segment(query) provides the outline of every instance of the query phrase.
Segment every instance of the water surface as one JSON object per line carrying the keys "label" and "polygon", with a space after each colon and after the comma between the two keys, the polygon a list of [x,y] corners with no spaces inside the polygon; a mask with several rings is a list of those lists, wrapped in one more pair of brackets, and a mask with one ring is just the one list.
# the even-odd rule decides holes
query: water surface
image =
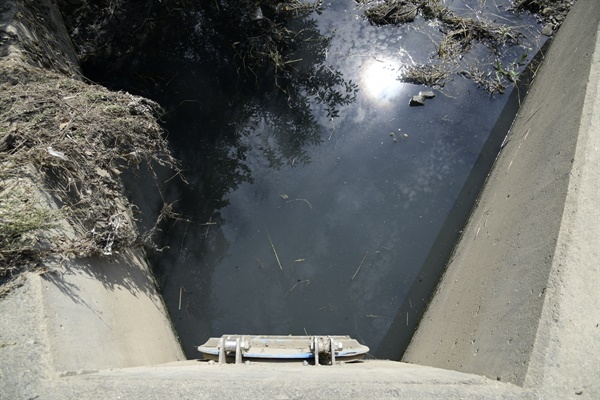
{"label": "water surface", "polygon": [[[160,90],[148,88],[146,94],[158,100],[169,111],[164,117],[175,154],[181,159],[189,185],[173,179],[165,188],[167,200],[175,200],[182,219],[163,228],[162,246],[169,246],[153,258],[158,280],[182,344],[189,357],[197,357],[194,347],[210,337],[229,333],[252,334],[348,334],[369,346],[374,357],[397,358],[402,354],[381,345],[385,338],[410,337],[427,299],[408,296],[438,238],[469,177],[509,97],[489,94],[458,74],[423,107],[409,107],[409,98],[427,87],[403,83],[398,79],[407,65],[427,62],[436,51],[436,42],[441,35],[439,26],[422,18],[403,26],[371,26],[353,1],[338,0],[325,4],[324,12],[289,21],[290,30],[305,30],[329,39],[317,47],[309,41],[299,47],[291,81],[284,84],[295,87],[294,96],[285,93],[268,74],[240,84],[240,68],[230,68],[236,61],[226,49],[228,44],[205,41],[215,29],[202,13],[190,16],[197,19],[194,32],[160,56],[140,60],[139,72],[164,77]],[[478,1],[449,2],[452,8],[468,15],[493,15],[529,33],[535,21],[506,12],[507,1],[482,6]],[[495,57],[482,45],[475,45],[466,58],[488,65]],[[424,277],[435,285],[449,254],[448,245],[434,272]],[[504,59],[515,59],[523,53],[525,47],[516,46],[502,50]],[[527,60],[540,45],[531,39],[524,44],[531,48]],[[406,325],[398,323],[400,308],[407,309]],[[448,229],[461,230],[466,214]],[[333,92],[345,98],[325,101]]]}

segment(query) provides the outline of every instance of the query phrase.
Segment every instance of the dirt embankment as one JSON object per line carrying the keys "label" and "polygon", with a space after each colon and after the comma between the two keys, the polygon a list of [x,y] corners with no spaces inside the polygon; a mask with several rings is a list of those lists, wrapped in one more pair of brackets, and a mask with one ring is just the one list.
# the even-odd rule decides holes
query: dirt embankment
{"label": "dirt embankment", "polygon": [[23,0],[3,3],[0,72],[0,89],[3,95],[0,101],[0,216],[2,223],[0,230],[0,279],[9,280],[21,271],[40,266],[43,259],[113,254],[130,247],[151,243],[152,231],[141,235],[132,219],[136,209],[124,195],[120,175],[127,169],[161,165],[177,170],[177,163],[171,155],[157,119],[162,110],[156,103],[128,93],[111,91],[98,85],[87,83],[81,78],[76,58],[60,16],[52,3]]}
{"label": "dirt embankment", "polygon": [[3,320],[0,331],[0,398],[37,398],[40,383],[58,375],[118,366],[126,367],[180,360],[183,356],[143,252],[130,247],[145,238],[136,230],[132,217],[135,210],[123,193],[119,175],[126,169],[152,164],[177,165],[168,150],[156,118],[159,108],[154,102],[122,92],[115,92],[83,81],[59,13],[51,0],[15,0],[3,2],[0,27],[0,209],[0,274],[4,280],[18,279],[23,285],[0,297],[0,309]]}

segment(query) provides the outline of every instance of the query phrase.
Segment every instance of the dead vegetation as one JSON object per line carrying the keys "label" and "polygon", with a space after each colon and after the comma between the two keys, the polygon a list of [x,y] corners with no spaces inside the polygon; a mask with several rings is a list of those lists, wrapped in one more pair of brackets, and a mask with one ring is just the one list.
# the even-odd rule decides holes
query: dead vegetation
{"label": "dead vegetation", "polygon": [[540,22],[547,24],[548,23],[553,24],[556,28],[561,25],[574,2],[574,0],[514,0],[514,6],[515,10],[526,11],[536,14]]}
{"label": "dead vegetation", "polygon": [[[507,86],[502,75],[488,75],[480,73],[476,67],[468,67],[466,73],[460,62],[474,43],[482,43],[497,56],[502,46],[518,44],[519,34],[515,29],[509,26],[495,23],[485,18],[471,18],[459,16],[444,5],[442,0],[387,0],[383,1],[367,0],[356,0],[366,7],[365,14],[369,21],[375,24],[401,24],[413,21],[419,14],[428,19],[437,21],[443,36],[437,47],[436,57],[438,61],[432,64],[419,64],[408,67],[403,78],[407,82],[437,87],[442,87],[450,75],[457,72],[472,79],[479,85],[491,92],[500,92]],[[489,79],[501,78],[495,81]]]}
{"label": "dead vegetation", "polygon": [[[136,207],[125,198],[119,175],[126,169],[160,165],[178,171],[178,163],[171,155],[156,119],[161,110],[155,102],[123,92],[116,92],[48,71],[25,65],[4,63],[0,68],[0,89],[3,95],[0,99],[0,247],[0,277],[10,275],[27,265],[34,264],[42,257],[52,255],[86,256],[96,254],[112,254],[125,247],[149,242],[152,232],[143,235],[138,232],[132,218]],[[49,233],[61,221],[65,221],[71,228]],[[44,193],[50,197],[44,200]]]}
{"label": "dead vegetation", "polygon": [[432,64],[428,65],[418,64],[406,68],[402,78],[406,83],[423,84],[432,87],[443,87],[449,77],[452,73],[452,66],[448,66],[447,64]]}

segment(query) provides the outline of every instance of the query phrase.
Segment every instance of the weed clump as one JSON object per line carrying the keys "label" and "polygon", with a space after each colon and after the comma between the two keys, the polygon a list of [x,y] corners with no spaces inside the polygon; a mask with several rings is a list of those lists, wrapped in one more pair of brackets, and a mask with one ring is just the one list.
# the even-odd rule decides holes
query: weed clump
{"label": "weed clump", "polygon": [[41,236],[46,231],[55,228],[59,213],[35,201],[31,190],[22,182],[15,181],[7,185],[3,178],[2,191],[0,195],[0,276],[5,276],[14,272],[24,263],[35,260],[37,256],[47,251],[40,245]]}
{"label": "weed clump", "polygon": [[428,19],[437,21],[443,36],[437,47],[436,57],[439,61],[432,65],[415,65],[407,67],[403,80],[407,82],[432,86],[442,87],[450,75],[458,71],[463,76],[470,78],[479,85],[492,93],[503,92],[506,86],[506,75],[500,74],[491,75],[482,73],[477,67],[469,66],[466,71],[461,71],[460,61],[469,50],[474,43],[482,43],[487,47],[498,57],[500,48],[505,45],[511,45],[518,44],[520,34],[513,28],[509,26],[495,23],[485,18],[470,18],[460,16],[443,5],[442,0],[386,0],[382,2],[373,0],[356,0],[366,7],[365,15],[370,22],[378,25],[387,24],[402,24],[413,21],[419,14]]}
{"label": "weed clump", "polygon": [[[132,217],[136,207],[125,198],[119,175],[127,169],[158,165],[179,171],[177,162],[170,153],[157,119],[161,110],[155,102],[124,92],[115,92],[52,72],[17,63],[3,63],[0,67],[0,89],[3,95],[0,101],[0,249],[0,277],[6,277],[46,256],[55,255],[88,256],[98,254],[110,255],[122,248],[148,242],[149,236],[138,233]],[[51,231],[61,220],[66,221],[68,228]]]}

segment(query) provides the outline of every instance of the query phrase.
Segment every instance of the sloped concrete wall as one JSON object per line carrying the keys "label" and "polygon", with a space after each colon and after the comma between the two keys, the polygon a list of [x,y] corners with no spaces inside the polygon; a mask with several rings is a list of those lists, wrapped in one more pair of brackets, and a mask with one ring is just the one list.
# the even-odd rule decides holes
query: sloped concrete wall
{"label": "sloped concrete wall", "polygon": [[[49,265],[50,272],[42,276],[29,274],[29,279],[40,280],[41,299],[32,299],[45,312],[44,325],[40,330],[47,333],[47,345],[52,361],[52,368],[62,374],[76,371],[149,365],[185,359],[143,252],[139,250],[131,250],[114,257],[66,260],[54,265]],[[78,63],[60,14],[51,0],[14,0],[2,2],[0,21],[0,62],[5,65],[20,64],[32,66],[31,73],[50,70],[78,79],[80,75]],[[37,179],[34,171],[31,176],[22,178],[29,182]],[[13,79],[3,75],[1,79]]]}
{"label": "sloped concrete wall", "polygon": [[33,66],[48,69],[71,76],[81,75],[78,60],[60,14],[52,0],[5,0],[0,5],[0,55],[5,61],[9,59],[25,62]]}
{"label": "sloped concrete wall", "polygon": [[[582,155],[576,156],[577,146],[588,146],[588,138],[599,134],[581,122],[583,116],[593,114],[597,77],[591,74],[600,18],[600,2],[593,0],[579,0],[574,6],[556,37],[513,126],[474,211],[429,307],[402,361],[483,375],[488,377],[521,385],[525,384],[536,342],[545,333],[538,330],[544,304],[560,303],[560,299],[548,297],[549,288],[562,285],[562,278],[550,279],[556,271],[588,269],[598,263],[589,246],[599,248],[598,235],[595,244],[578,238],[570,245],[582,246],[582,259],[563,258],[567,247],[556,246],[561,234],[572,218],[568,200],[579,188],[573,178],[588,161],[585,152],[597,153],[597,147],[584,147]],[[572,297],[586,295],[590,304],[597,303],[598,292],[590,293],[571,293]],[[589,224],[583,231],[598,232],[597,218],[580,222]],[[597,176],[589,178],[588,184],[597,187]],[[577,315],[586,313],[586,309],[575,309]],[[597,315],[588,317],[597,323]]]}

